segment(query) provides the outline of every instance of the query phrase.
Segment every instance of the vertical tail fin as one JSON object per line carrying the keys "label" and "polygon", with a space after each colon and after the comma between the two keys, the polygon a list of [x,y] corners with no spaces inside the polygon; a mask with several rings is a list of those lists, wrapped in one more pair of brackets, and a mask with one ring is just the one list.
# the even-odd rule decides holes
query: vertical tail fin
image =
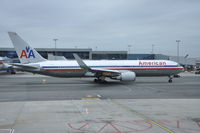
{"label": "vertical tail fin", "polygon": [[18,35],[16,34],[18,33],[12,32],[8,32],[10,38],[12,42],[17,53],[19,59],[21,63],[25,64],[28,63],[34,63],[39,62],[47,60],[45,59],[34,49],[29,46],[28,43],[27,43]]}

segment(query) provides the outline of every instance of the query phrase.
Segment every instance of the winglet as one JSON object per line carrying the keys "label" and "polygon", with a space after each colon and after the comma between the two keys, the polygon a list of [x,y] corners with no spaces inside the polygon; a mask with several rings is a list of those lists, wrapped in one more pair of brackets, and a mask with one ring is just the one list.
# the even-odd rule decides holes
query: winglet
{"label": "winglet", "polygon": [[73,53],[73,55],[75,59],[81,68],[89,70],[91,70],[91,68],[86,65],[83,61],[77,54]]}

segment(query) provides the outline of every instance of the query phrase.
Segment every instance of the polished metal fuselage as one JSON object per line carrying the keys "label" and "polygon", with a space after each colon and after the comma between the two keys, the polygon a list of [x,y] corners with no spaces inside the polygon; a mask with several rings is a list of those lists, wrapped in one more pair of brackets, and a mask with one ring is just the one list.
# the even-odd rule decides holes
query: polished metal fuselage
{"label": "polished metal fuselage", "polygon": [[[183,67],[180,66],[175,62],[167,60],[87,60],[83,61],[90,67],[93,68],[97,68],[109,70],[116,70],[120,72],[125,72],[130,71],[135,72],[136,76],[168,76],[175,75],[183,71]],[[67,60],[68,61],[48,61],[36,63],[32,64],[34,65],[38,65],[41,67],[38,69],[23,69],[23,71],[26,71],[40,74],[45,75],[57,77],[66,77],[64,78],[71,77],[93,77],[96,75],[88,75],[89,71],[81,68],[75,60],[71,61]]]}

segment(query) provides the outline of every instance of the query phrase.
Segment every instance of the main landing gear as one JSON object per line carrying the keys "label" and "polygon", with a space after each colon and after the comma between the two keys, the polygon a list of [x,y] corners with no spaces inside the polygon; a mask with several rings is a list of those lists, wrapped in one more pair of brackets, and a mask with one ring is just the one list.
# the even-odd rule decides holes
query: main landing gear
{"label": "main landing gear", "polygon": [[172,81],[173,77],[171,76],[169,76],[169,78],[168,82],[171,83],[172,83]]}
{"label": "main landing gear", "polygon": [[105,77],[96,77],[98,78],[94,79],[94,82],[99,83],[107,83],[107,80],[106,82]]}

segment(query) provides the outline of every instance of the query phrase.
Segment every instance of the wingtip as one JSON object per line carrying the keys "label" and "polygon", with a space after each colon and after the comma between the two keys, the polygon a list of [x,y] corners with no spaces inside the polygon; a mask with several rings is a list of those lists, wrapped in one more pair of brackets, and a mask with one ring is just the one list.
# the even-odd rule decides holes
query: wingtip
{"label": "wingtip", "polygon": [[10,34],[17,35],[17,33],[15,32],[8,31],[8,34],[12,35]]}
{"label": "wingtip", "polygon": [[73,52],[73,56],[76,56],[78,54],[74,53]]}
{"label": "wingtip", "polygon": [[75,59],[80,58],[76,53],[73,53],[73,55]]}

